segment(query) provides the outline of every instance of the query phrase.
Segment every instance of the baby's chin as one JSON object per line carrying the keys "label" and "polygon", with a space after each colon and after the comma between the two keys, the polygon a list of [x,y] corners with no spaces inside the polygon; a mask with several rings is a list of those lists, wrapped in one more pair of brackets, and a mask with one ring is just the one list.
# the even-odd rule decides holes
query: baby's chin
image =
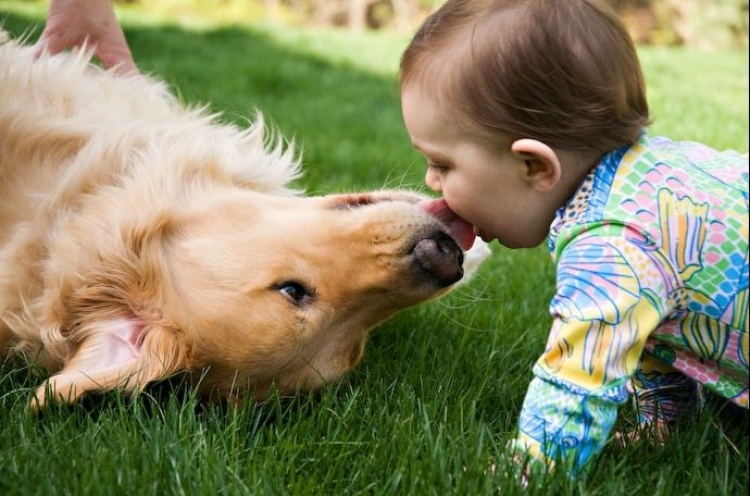
{"label": "baby's chin", "polygon": [[486,243],[490,243],[491,241],[499,239],[494,236],[487,233],[483,230],[475,226],[474,227],[474,235],[479,238]]}

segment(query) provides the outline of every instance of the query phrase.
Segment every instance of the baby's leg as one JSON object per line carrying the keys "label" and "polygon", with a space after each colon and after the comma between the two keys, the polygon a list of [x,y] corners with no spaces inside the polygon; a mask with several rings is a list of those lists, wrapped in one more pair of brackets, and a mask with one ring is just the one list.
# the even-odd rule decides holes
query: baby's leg
{"label": "baby's leg", "polygon": [[644,433],[653,435],[657,441],[662,442],[669,434],[671,429],[678,417],[697,414],[703,405],[700,385],[662,361],[656,359],[648,353],[644,353],[637,371],[632,380],[632,384],[639,428],[631,437],[637,438]]}

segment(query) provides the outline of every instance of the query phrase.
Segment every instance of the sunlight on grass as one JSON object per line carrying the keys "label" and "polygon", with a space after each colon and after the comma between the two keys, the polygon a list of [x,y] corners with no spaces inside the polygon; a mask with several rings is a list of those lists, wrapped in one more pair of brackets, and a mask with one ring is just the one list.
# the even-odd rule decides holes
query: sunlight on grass
{"label": "sunlight on grass", "polygon": [[648,96],[652,112],[653,124],[651,128],[654,134],[665,134],[677,140],[690,140],[701,141],[719,149],[733,148],[744,152],[748,152],[748,109],[750,104],[748,98],[748,52],[732,52],[710,53],[693,51],[677,48],[648,48],[640,48],[640,54],[648,86]]}

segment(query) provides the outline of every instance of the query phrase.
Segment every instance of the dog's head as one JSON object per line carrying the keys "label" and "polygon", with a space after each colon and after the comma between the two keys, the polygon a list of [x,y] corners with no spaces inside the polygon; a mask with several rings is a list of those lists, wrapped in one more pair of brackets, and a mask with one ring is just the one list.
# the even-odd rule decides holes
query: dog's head
{"label": "dog's head", "polygon": [[[464,276],[464,252],[474,235],[448,226],[428,211],[421,196],[400,191],[314,197],[293,197],[237,190],[195,201],[184,212],[168,215],[144,229],[127,230],[130,258],[127,267],[111,267],[91,279],[98,282],[65,293],[60,318],[76,332],[70,339],[77,347],[64,369],[39,390],[36,398],[44,404],[46,391],[52,390],[57,398],[70,401],[86,391],[121,387],[131,390],[184,370],[199,376],[202,390],[221,397],[263,397],[272,385],[283,393],[315,390],[336,379],[359,362],[369,330],[398,311],[444,294]],[[478,241],[475,251],[488,249]]]}
{"label": "dog's head", "polygon": [[247,388],[257,396],[263,396],[271,384],[286,393],[299,389],[310,390],[335,380],[360,361],[368,330],[397,311],[440,295],[463,277],[463,251],[445,227],[418,205],[419,196],[390,192],[365,194],[306,198],[291,198],[243,194],[236,198],[226,198],[200,212],[171,243],[169,294],[165,306],[170,322],[184,333],[189,370],[204,369],[203,385],[214,389]]}

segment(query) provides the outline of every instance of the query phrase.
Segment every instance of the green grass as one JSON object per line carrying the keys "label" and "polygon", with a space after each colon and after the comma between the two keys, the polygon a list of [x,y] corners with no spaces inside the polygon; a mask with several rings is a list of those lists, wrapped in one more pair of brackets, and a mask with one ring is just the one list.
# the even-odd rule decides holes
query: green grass
{"label": "green grass", "polygon": [[[341,382],[316,397],[275,398],[236,410],[199,404],[179,378],[155,386],[133,399],[114,393],[88,399],[72,407],[56,407],[37,418],[25,410],[29,391],[45,377],[17,362],[0,365],[0,494],[426,494],[521,494],[519,487],[504,474],[503,446],[512,437],[533,363],[544,347],[550,321],[546,308],[554,289],[554,272],[544,248],[522,251],[495,248],[495,254],[472,283],[439,301],[406,311],[380,326],[370,340],[363,363]],[[286,137],[294,137],[303,152],[306,175],[299,184],[314,193],[394,186],[422,187],[423,161],[412,149],[401,121],[395,73],[399,54],[406,40],[386,34],[351,35],[343,32],[263,26],[190,29],[141,18],[133,11],[122,16],[134,55],[142,70],[164,77],[186,101],[209,103],[214,110],[226,111],[226,119],[242,123],[258,108]],[[542,478],[527,494],[656,495],[745,495],[748,490],[748,413],[716,401],[697,419],[681,424],[674,439],[662,447],[635,441],[626,450],[612,444],[603,452],[588,477],[573,482],[556,473]],[[748,53],[696,53],[682,50],[642,49],[655,121],[653,131],[679,139],[698,139],[720,148],[748,149]],[[8,31],[18,34],[39,23],[44,12],[32,5],[0,1],[0,18]],[[617,429],[625,429],[631,419],[626,406]]]}

